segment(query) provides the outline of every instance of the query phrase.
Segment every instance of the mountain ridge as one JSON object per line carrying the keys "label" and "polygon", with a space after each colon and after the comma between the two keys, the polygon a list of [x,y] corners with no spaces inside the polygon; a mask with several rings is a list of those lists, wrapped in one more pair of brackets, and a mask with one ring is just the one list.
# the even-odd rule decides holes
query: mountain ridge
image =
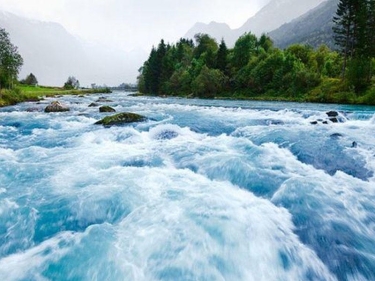
{"label": "mountain ridge", "polygon": [[[258,36],[259,36],[263,33],[268,33],[286,23],[295,19],[321,4],[324,0],[310,0],[306,1],[294,0],[273,0],[260,9],[255,15],[251,17],[240,27],[232,30],[227,24],[228,28],[223,28],[223,23],[218,23],[215,25],[210,22],[209,24],[201,23],[197,23],[191,28],[188,31],[185,35],[186,38],[194,38],[194,35],[198,33],[207,33],[218,41],[220,41],[223,37],[228,46],[232,47],[237,39],[246,32],[250,32]],[[294,9],[290,9],[291,5]]]}

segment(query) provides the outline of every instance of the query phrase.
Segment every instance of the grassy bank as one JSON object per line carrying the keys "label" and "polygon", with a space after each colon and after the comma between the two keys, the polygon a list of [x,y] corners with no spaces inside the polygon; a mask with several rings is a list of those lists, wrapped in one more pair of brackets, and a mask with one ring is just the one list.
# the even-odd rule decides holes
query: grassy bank
{"label": "grassy bank", "polygon": [[107,88],[97,89],[88,89],[68,90],[58,87],[33,86],[20,85],[11,90],[2,89],[0,93],[0,106],[6,106],[13,105],[20,102],[31,101],[37,101],[42,99],[45,97],[52,97],[60,95],[80,95],[98,93],[108,93],[111,91]]}

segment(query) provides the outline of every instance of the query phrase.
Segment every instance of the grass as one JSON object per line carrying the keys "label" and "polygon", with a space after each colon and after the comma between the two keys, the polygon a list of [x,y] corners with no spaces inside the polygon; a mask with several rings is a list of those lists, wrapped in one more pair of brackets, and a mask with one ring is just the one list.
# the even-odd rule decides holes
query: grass
{"label": "grass", "polygon": [[13,105],[20,102],[31,101],[37,101],[42,99],[45,97],[52,97],[62,95],[80,95],[98,93],[108,93],[111,91],[107,88],[97,89],[89,89],[67,90],[63,88],[57,87],[36,86],[20,85],[11,90],[7,90],[3,89],[0,92],[0,106],[6,106]]}

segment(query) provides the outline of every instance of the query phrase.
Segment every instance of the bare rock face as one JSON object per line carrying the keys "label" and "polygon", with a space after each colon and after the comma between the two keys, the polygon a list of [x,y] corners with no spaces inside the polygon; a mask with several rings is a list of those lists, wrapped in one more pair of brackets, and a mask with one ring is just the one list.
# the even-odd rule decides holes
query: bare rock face
{"label": "bare rock face", "polygon": [[58,101],[53,101],[51,104],[46,107],[44,111],[48,113],[53,112],[63,112],[71,110],[66,106],[62,104]]}

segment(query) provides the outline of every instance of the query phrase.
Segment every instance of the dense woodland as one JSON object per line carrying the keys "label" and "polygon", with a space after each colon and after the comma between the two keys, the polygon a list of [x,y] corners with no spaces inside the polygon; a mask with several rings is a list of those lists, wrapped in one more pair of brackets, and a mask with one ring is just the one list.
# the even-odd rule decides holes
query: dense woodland
{"label": "dense woodland", "polygon": [[375,0],[343,0],[339,2],[337,12],[334,18],[334,39],[338,50],[334,51],[323,45],[315,49],[307,45],[292,45],[282,50],[274,47],[272,40],[264,34],[259,38],[250,33],[246,33],[237,40],[233,48],[228,49],[224,41],[218,43],[207,34],[196,34],[195,41],[182,39],[175,44],[166,44],[162,39],[157,47],[152,48],[148,59],[140,70],[138,82],[140,92],[151,95],[170,95],[206,98],[243,98],[329,102],[375,104],[375,96],[373,75],[375,51],[374,26]]}

